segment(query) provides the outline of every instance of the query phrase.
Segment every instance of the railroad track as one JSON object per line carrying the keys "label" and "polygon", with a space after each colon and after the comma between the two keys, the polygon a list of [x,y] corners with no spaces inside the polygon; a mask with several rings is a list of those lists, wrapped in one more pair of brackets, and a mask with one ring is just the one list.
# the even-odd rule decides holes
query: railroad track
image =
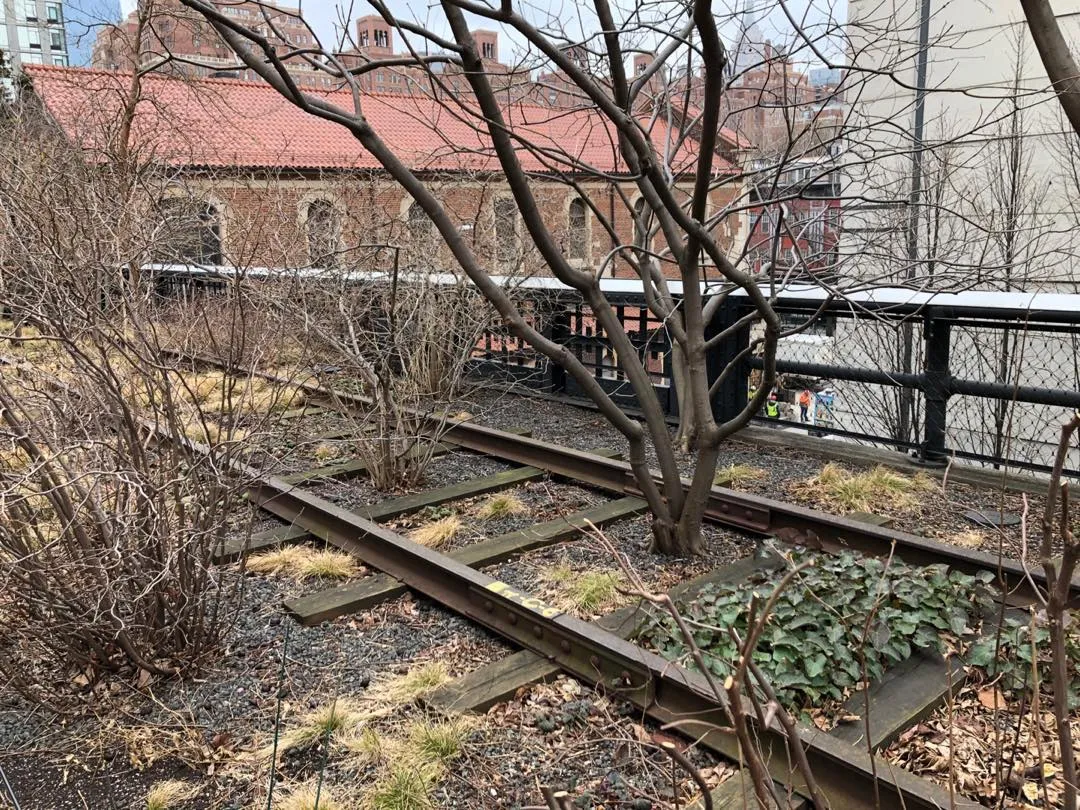
{"label": "railroad track", "polygon": [[[248,496],[254,504],[283,521],[282,527],[258,535],[247,545],[222,548],[222,561],[254,549],[315,538],[352,554],[381,573],[352,585],[290,601],[285,607],[307,625],[367,607],[412,589],[522,648],[519,652],[465,677],[432,695],[431,704],[450,711],[481,710],[512,695],[520,686],[549,678],[561,671],[627,699],[659,723],[677,723],[678,730],[727,760],[739,762],[738,741],[726,728],[725,697],[716,695],[703,677],[631,643],[644,611],[640,607],[623,608],[594,623],[581,621],[476,569],[571,537],[588,522],[601,525],[645,510],[627,464],[609,453],[589,453],[551,445],[528,436],[465,422],[440,421],[442,443],[521,465],[514,470],[370,505],[358,511],[346,510],[302,488],[304,481],[357,474],[355,463],[279,477],[265,476],[250,468],[237,468],[250,482]],[[932,782],[896,768],[870,753],[939,705],[946,695],[945,682],[954,686],[964,678],[961,669],[938,658],[917,656],[889,673],[870,693],[876,707],[867,742],[864,728],[844,727],[834,735],[806,726],[799,728],[811,768],[831,808],[861,808],[871,804],[876,793],[883,808],[975,807]],[[1018,564],[890,529],[829,515],[778,501],[713,488],[707,519],[739,530],[831,552],[845,548],[873,554],[894,554],[912,565],[943,563],[967,573],[988,570],[995,574],[1009,602],[1023,605],[1032,599],[1029,577]],[[603,506],[444,554],[423,547],[378,522],[395,516],[512,485],[549,473],[618,496]],[[775,722],[755,728],[773,779],[790,790],[796,807],[805,788],[791,772],[784,730]],[[688,595],[708,583],[741,581],[771,560],[750,557],[678,586],[672,595]],[[309,383],[300,386],[321,406],[364,408],[364,398]],[[295,385],[294,381],[262,374],[273,381]],[[222,367],[201,357],[194,360]]]}

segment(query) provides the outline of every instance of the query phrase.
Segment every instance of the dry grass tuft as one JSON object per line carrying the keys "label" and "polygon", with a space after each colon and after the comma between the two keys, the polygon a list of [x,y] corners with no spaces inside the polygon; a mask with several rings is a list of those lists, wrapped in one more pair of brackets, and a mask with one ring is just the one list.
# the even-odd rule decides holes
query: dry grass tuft
{"label": "dry grass tuft", "polygon": [[361,767],[378,762],[384,758],[388,746],[372,727],[356,727],[340,735],[338,739],[339,744],[353,757],[357,766]]}
{"label": "dry grass tuft", "polygon": [[320,707],[308,713],[301,718],[299,725],[283,734],[279,740],[279,752],[295,749],[305,749],[317,744],[328,738],[336,742],[349,738],[369,716],[355,700],[342,698]]}
{"label": "dry grass tuft", "polygon": [[557,586],[561,592],[561,606],[565,609],[593,613],[616,607],[625,600],[618,589],[625,584],[621,574],[613,570],[586,572],[579,572],[566,565],[556,565],[541,572],[541,579]]}
{"label": "dry grass tuft", "polygon": [[528,514],[529,510],[525,503],[512,494],[500,493],[490,497],[478,507],[476,514],[480,519],[488,520]]}
{"label": "dry grass tuft", "polygon": [[299,579],[318,577],[338,579],[346,579],[357,575],[360,569],[354,557],[346,553],[330,550],[317,550],[306,546],[299,545],[284,547],[252,555],[247,560],[247,568],[253,572],[273,575],[284,573]]}
{"label": "dry grass tuft", "polygon": [[224,441],[242,441],[247,435],[246,431],[238,428],[228,429],[223,429],[217,423],[210,421],[202,422],[195,420],[184,425],[184,435],[192,441],[204,444],[219,444]]}
{"label": "dry grass tuft", "polygon": [[974,549],[979,548],[985,544],[988,538],[984,533],[977,530],[968,529],[952,534],[946,538],[947,542],[967,548]]}
{"label": "dry grass tuft", "polygon": [[797,494],[831,508],[849,512],[911,511],[919,505],[918,493],[931,489],[933,485],[929,478],[921,473],[912,478],[882,466],[856,473],[851,472],[830,462],[816,476],[794,485],[791,489]]}
{"label": "dry grass tuft", "polygon": [[171,810],[199,793],[199,786],[178,780],[167,780],[154,784],[147,793],[145,801],[146,810]]}
{"label": "dry grass tuft", "polygon": [[446,517],[423,526],[410,533],[409,537],[415,542],[426,547],[434,549],[442,548],[453,540],[460,530],[462,525],[461,517],[454,515],[450,515]]}
{"label": "dry grass tuft", "polygon": [[320,788],[315,784],[309,783],[289,791],[284,799],[275,803],[276,810],[345,810],[345,805],[339,802],[332,794],[331,790],[324,783]]}
{"label": "dry grass tuft", "polygon": [[329,550],[324,550],[313,552],[302,565],[298,573],[300,577],[318,577],[336,579],[348,579],[358,574],[360,570],[355,557],[347,553]]}
{"label": "dry grass tuft", "polygon": [[336,458],[340,455],[340,448],[336,445],[323,442],[316,446],[313,451],[313,458],[317,461],[324,462]]}
{"label": "dry grass tuft", "polygon": [[714,478],[714,485],[732,488],[738,488],[745,484],[763,479],[768,475],[764,469],[742,464],[732,464],[727,467],[719,469]]}
{"label": "dry grass tuft", "polygon": [[445,663],[434,661],[415,667],[405,674],[380,684],[373,685],[367,692],[372,699],[381,700],[398,705],[411,703],[425,696],[451,679]]}
{"label": "dry grass tuft", "polygon": [[457,717],[447,720],[435,722],[425,719],[417,720],[410,725],[408,732],[409,745],[412,753],[421,764],[445,764],[462,753],[466,741],[471,731],[471,725],[465,717]]}
{"label": "dry grass tuft", "polygon": [[430,794],[438,776],[437,769],[400,763],[391,767],[387,773],[373,788],[368,798],[368,807],[372,810],[428,810],[433,807]]}
{"label": "dry grass tuft", "polygon": [[29,462],[29,458],[24,450],[20,447],[0,450],[0,470],[11,472],[17,472],[25,469]]}

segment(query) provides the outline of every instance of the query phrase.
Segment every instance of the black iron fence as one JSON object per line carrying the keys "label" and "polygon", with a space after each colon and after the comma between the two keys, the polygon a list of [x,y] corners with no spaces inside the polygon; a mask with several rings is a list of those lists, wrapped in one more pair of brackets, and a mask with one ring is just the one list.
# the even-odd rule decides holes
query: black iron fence
{"label": "black iron fence", "polygon": [[[808,287],[782,292],[775,304],[786,330],[777,354],[779,414],[772,418],[763,413],[754,418],[771,426],[906,449],[926,464],[940,464],[953,457],[1017,469],[1046,471],[1052,462],[1060,426],[1080,404],[1080,295],[997,292],[929,293],[887,288],[835,297],[820,288]],[[532,324],[572,352],[616,401],[631,409],[639,404],[603,329],[577,293],[547,277],[508,283]],[[660,403],[670,417],[678,418],[678,403],[670,340],[665,324],[648,311],[637,280],[606,280],[601,283],[649,376]],[[575,380],[502,326],[494,326],[476,347],[473,358],[475,372],[508,378],[526,387],[572,399],[585,396]],[[717,390],[712,404],[717,418],[728,419],[743,409],[763,362],[746,348],[761,334],[752,326],[733,330],[708,353],[709,376],[715,381],[734,358],[742,357]],[[159,293],[174,298],[221,292],[229,282],[229,273],[157,266]],[[731,294],[710,326],[710,337],[729,329],[751,310],[747,297]],[[1080,477],[1080,448],[1070,453],[1066,472]],[[804,390],[812,397],[805,417],[797,401]],[[436,277],[441,283],[456,283],[452,277]]]}
{"label": "black iron fence", "polygon": [[[835,298],[818,289],[803,289],[781,295],[776,305],[788,336],[782,339],[777,358],[779,415],[754,417],[763,424],[907,449],[925,464],[942,464],[951,456],[997,466],[1045,471],[1052,462],[1058,430],[1072,408],[1080,408],[1080,296],[1012,293],[929,294],[900,290],[882,290]],[[524,290],[535,324],[569,348],[620,403],[632,407],[638,404],[607,339],[586,306],[571,293],[546,286]],[[669,416],[679,415],[668,332],[645,308],[642,296],[620,281],[606,292],[651,376],[656,393]],[[574,381],[539,354],[504,335],[477,348],[477,369],[488,374],[509,374],[521,384],[572,399],[584,395]],[[716,418],[727,419],[742,410],[763,364],[751,351],[720,387],[713,403]],[[709,353],[709,369],[713,379],[759,335],[752,327],[737,331]],[[711,327],[715,335],[749,312],[748,299],[732,294]],[[1080,476],[1080,454],[1071,453],[1067,472]],[[797,402],[802,391],[808,391],[811,402],[805,415]]]}

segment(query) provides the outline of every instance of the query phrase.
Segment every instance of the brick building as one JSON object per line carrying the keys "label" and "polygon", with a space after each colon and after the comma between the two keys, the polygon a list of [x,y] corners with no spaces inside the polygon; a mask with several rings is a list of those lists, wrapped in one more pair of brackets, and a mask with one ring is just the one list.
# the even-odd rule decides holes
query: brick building
{"label": "brick building", "polygon": [[[237,67],[239,61],[232,50],[201,15],[185,7],[177,0],[155,0],[153,15],[142,15],[141,4],[117,25],[102,27],[98,32],[92,49],[91,64],[95,69],[129,71],[137,64],[144,67],[161,62],[158,72],[202,78],[224,70],[241,79],[254,80],[259,78],[251,70]],[[237,0],[216,3],[227,14],[264,32],[275,46],[284,49],[311,47],[315,41],[296,8],[276,5],[270,0],[258,4]],[[291,73],[296,81],[306,87],[332,87],[335,83],[331,77],[297,58],[290,61]],[[146,16],[140,32],[140,16]]]}
{"label": "brick building", "polygon": [[[250,69],[238,67],[238,58],[201,15],[184,7],[178,0],[155,0],[154,12],[143,25],[140,37],[140,10],[132,11],[119,25],[101,28],[95,40],[91,62],[95,70],[131,70],[137,62],[144,67],[162,61],[159,72],[203,78],[224,71],[246,81],[257,81],[261,78]],[[264,2],[260,5],[239,0],[217,0],[222,11],[265,33],[280,51],[314,46],[314,37],[302,19],[300,9]],[[395,55],[395,29],[375,14],[357,19],[351,47],[335,55],[346,68],[357,68],[364,64]],[[375,68],[358,76],[359,87],[368,92],[414,94],[432,93],[432,80],[422,69],[396,66]],[[496,88],[504,91],[521,86],[520,94],[527,93],[530,80],[528,72],[518,72],[498,60],[499,44],[497,32],[486,30],[473,31],[486,68]],[[343,81],[295,56],[287,61],[292,78],[305,88],[339,88]],[[458,92],[467,89],[465,78],[456,66],[435,62],[431,70],[448,89]],[[263,17],[264,10],[270,8],[270,24]]]}
{"label": "brick building", "polygon": [[[152,150],[147,160],[171,166],[174,180],[149,207],[166,222],[184,222],[156,250],[159,261],[248,267],[363,266],[389,263],[392,253],[379,245],[398,245],[403,266],[432,271],[454,266],[428,218],[344,127],[308,115],[283,99],[269,85],[230,79],[178,79],[152,74],[147,77],[132,127],[135,152]],[[364,116],[400,158],[430,183],[480,257],[497,274],[547,274],[523,230],[518,211],[486,134],[456,111],[452,114],[430,97],[371,93],[364,96]],[[513,127],[544,153],[518,150],[547,224],[571,260],[583,267],[596,267],[615,245],[631,243],[635,220],[620,195],[640,207],[636,186],[627,177],[611,124],[592,110],[557,110],[516,102],[503,109]],[[116,72],[41,67],[28,70],[34,92],[71,140],[92,147],[104,140],[123,106],[130,76]],[[603,230],[591,207],[558,177],[573,170],[591,202],[613,222],[618,241]],[[743,192],[734,181],[715,190],[709,204],[714,212]],[[671,161],[675,175],[694,166],[694,142],[686,142]],[[723,244],[734,245],[739,234],[739,217],[721,222]],[[351,93],[327,92],[326,100],[350,109]],[[650,130],[661,151],[671,134],[660,123]],[[718,158],[719,177],[731,172],[731,165]],[[582,165],[593,166],[594,176],[583,175]],[[690,174],[679,188],[692,188]]]}

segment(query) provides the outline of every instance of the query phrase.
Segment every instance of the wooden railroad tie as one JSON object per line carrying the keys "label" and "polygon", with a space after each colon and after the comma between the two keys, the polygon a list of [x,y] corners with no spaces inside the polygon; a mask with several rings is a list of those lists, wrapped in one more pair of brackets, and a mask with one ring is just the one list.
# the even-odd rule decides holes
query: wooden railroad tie
{"label": "wooden railroad tie", "polygon": [[[294,484],[323,479],[334,479],[343,480],[355,477],[367,471],[367,463],[358,458],[280,476],[280,480]],[[452,446],[443,442],[439,442],[431,450],[431,457],[439,457],[453,450]],[[405,454],[409,456],[416,456],[421,452],[414,447]]]}
{"label": "wooden railroad tie", "polygon": [[[632,497],[626,497],[521,530],[472,544],[448,553],[449,557],[475,568],[495,564],[529,551],[569,539],[587,527],[588,523],[599,526],[643,512],[647,507],[646,501]],[[358,610],[365,609],[400,595],[408,589],[397,580],[382,573],[344,586],[285,601],[285,607],[306,627]]]}
{"label": "wooden railroad tie", "polygon": [[[463,481],[443,487],[402,496],[353,510],[355,514],[372,521],[383,521],[452,501],[503,490],[547,475],[546,471],[532,467],[519,467],[504,471]],[[231,562],[246,554],[258,552],[284,544],[301,542],[311,538],[311,534],[292,526],[284,526],[257,533],[246,539],[238,538],[226,542],[213,554],[213,561],[217,563]],[[610,458],[620,456],[618,451],[601,449],[592,452]]]}

